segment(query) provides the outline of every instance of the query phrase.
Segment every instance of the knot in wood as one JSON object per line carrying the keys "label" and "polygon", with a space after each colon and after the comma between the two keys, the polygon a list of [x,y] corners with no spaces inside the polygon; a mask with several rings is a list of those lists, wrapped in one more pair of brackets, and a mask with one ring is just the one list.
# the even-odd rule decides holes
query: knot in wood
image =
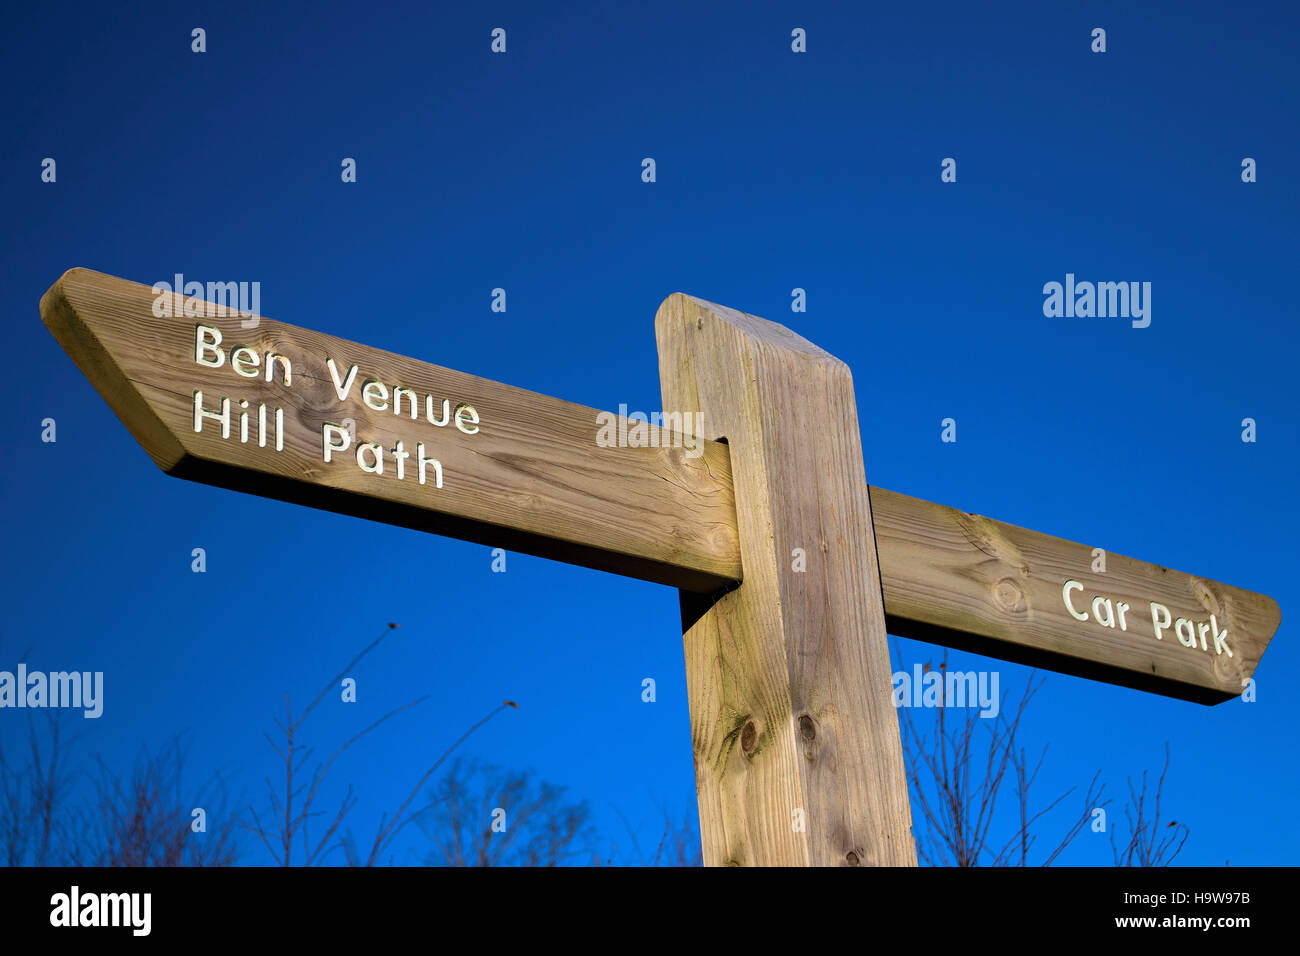
{"label": "knot in wood", "polygon": [[815,723],[809,715],[805,714],[800,716],[799,721],[799,727],[801,736],[808,741],[813,741],[816,736],[816,728]]}
{"label": "knot in wood", "polygon": [[1004,577],[993,586],[993,596],[996,604],[1003,610],[1010,613],[1023,613],[1027,607],[1027,601],[1023,591],[1018,583],[1009,577]]}
{"label": "knot in wood", "polygon": [[743,727],[740,738],[740,743],[742,751],[747,755],[753,751],[757,736],[757,731],[754,723],[751,719]]}

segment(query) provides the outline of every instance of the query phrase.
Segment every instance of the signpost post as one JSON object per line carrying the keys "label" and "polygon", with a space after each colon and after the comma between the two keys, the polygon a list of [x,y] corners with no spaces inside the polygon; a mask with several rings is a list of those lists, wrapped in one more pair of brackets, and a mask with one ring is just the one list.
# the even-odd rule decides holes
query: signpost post
{"label": "signpost post", "polygon": [[702,840],[706,864],[915,865],[909,806],[886,644],[888,632],[1206,704],[1239,696],[1281,620],[1277,603],[1265,596],[1111,553],[1103,576],[1090,573],[1093,548],[867,485],[849,368],[783,326],[678,293],[664,300],[655,319],[665,413],[657,424],[626,419],[261,317],[252,324],[209,303],[84,269],[71,269],[40,300],[46,326],[161,469],[180,477],[641,578],[680,589]]}

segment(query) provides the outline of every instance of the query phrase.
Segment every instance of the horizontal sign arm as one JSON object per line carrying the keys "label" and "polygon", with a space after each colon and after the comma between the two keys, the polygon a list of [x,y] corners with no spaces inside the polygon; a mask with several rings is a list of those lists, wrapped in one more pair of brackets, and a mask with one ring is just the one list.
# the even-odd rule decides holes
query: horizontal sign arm
{"label": "horizontal sign arm", "polygon": [[161,469],[179,477],[704,592],[715,590],[741,577],[728,449],[693,438],[683,422],[660,428],[266,318],[243,316],[203,301],[84,269],[71,269],[41,299],[41,313],[46,326]]}
{"label": "horizontal sign arm", "polygon": [[[52,333],[161,469],[179,477],[632,576],[706,594],[734,585],[742,576],[730,456],[726,444],[693,437],[709,429],[668,415],[661,428],[268,319],[213,312],[213,304],[84,269],[72,269],[41,298],[41,315]],[[874,487],[869,492],[889,632],[1208,704],[1240,695],[1281,619],[1272,598],[1112,553],[1096,571],[1093,548]],[[807,555],[821,554],[820,542],[808,542]]]}
{"label": "horizontal sign arm", "polygon": [[1112,553],[890,491],[872,487],[871,496],[888,632],[1056,671],[1209,704],[1240,695],[1281,620],[1278,604],[1267,596]]}

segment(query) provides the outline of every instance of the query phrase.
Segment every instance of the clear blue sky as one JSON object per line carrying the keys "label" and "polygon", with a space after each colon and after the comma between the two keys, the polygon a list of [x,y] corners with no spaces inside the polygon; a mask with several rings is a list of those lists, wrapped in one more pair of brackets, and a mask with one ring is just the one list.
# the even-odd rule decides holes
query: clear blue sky
{"label": "clear blue sky", "polygon": [[[679,813],[695,805],[677,596],[670,589],[515,554],[497,575],[486,548],[175,480],[158,471],[39,322],[38,297],[69,266],[84,266],[147,283],[171,277],[260,282],[262,311],[272,317],[599,408],[660,406],[652,316],[663,297],[680,290],[786,323],[852,366],[871,482],[1273,595],[1284,623],[1258,670],[1258,701],[1209,708],[1054,674],[1030,711],[1026,745],[1050,744],[1041,795],[1084,785],[1099,768],[1114,794],[1173,747],[1165,808],[1192,829],[1181,863],[1295,863],[1296,699],[1297,242],[1296,9],[1292,4],[937,3],[907,8],[755,3],[309,5],[230,4],[32,5],[11,9],[1,38],[0,289],[13,378],[5,406],[2,668],[29,667],[106,671],[105,716],[85,723],[85,746],[114,764],[188,729],[195,770],[226,766],[250,795],[276,764],[263,739],[286,691],[303,703],[390,619],[403,626],[357,673],[360,702],[328,706],[313,727],[322,748],[403,700],[432,695],[340,764],[336,780],[358,784],[357,831],[399,801],[433,756],[504,697],[521,703],[474,736],[464,752],[509,767],[526,767],[590,800],[606,839],[628,858],[624,814],[644,845],[656,843],[660,804]],[[1065,277],[1152,282],[1152,323],[1044,317],[1041,287]],[[954,666],[1000,669],[1005,690],[1024,685],[1024,669],[954,654]],[[1108,864],[1106,838],[1085,833],[1067,860]],[[904,643],[904,663],[936,658],[933,647]],[[507,54],[488,52],[492,28],[507,29]],[[0,716],[6,746],[22,726],[9,710]],[[190,52],[191,28],[207,29],[207,53]],[[957,159],[958,182],[940,183],[942,158]],[[39,442],[43,418],[57,419],[57,444]],[[939,442],[944,417],[957,419],[958,443]],[[190,572],[193,547],[207,549],[208,573]],[[1241,182],[1242,157],[1257,159],[1258,183]],[[492,288],[507,289],[508,312],[489,311]],[[807,289],[808,312],[791,314],[792,288]],[[340,182],[342,158],[357,159],[358,182]],[[790,51],[792,28],[807,29],[807,54]],[[1107,53],[1090,53],[1090,32],[1107,29]],[[1242,418],[1257,419],[1258,442],[1241,442]],[[642,678],[658,681],[657,703],[641,702]],[[641,182],[642,158],[657,160],[657,183]],[[43,158],[57,160],[57,183],[41,182]]]}

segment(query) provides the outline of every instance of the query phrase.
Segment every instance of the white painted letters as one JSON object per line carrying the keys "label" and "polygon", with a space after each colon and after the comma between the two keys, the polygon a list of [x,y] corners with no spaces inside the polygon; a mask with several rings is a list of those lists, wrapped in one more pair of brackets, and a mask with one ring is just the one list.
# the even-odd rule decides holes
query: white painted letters
{"label": "white painted letters", "polygon": [[[1216,615],[1211,614],[1208,621],[1195,621],[1190,618],[1180,617],[1175,620],[1169,608],[1160,602],[1149,602],[1153,638],[1163,641],[1165,632],[1172,627],[1179,643],[1185,647],[1223,655],[1234,656],[1227,642],[1228,630],[1220,631]],[[1095,595],[1090,602],[1091,616],[1074,605],[1071,592],[1084,592],[1084,584],[1071,578],[1062,586],[1062,602],[1067,612],[1079,622],[1092,622],[1102,627],[1127,632],[1127,614],[1132,608],[1128,602],[1114,599],[1102,594]]]}

